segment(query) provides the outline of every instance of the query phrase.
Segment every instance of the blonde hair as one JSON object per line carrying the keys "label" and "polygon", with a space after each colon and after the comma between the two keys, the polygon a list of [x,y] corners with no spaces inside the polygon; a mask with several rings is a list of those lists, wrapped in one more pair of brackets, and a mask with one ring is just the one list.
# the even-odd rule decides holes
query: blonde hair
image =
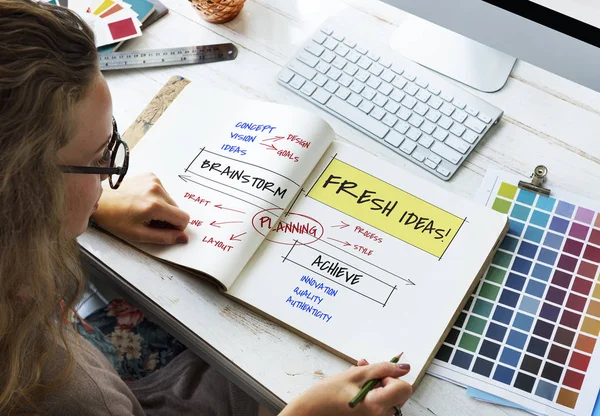
{"label": "blonde hair", "polygon": [[[35,411],[35,403],[66,381],[72,373],[74,366],[73,352],[67,341],[68,315],[82,290],[84,281],[79,267],[76,241],[66,233],[65,221],[66,217],[64,179],[57,165],[57,151],[67,143],[72,135],[74,106],[83,98],[98,76],[98,57],[92,32],[81,19],[67,9],[29,0],[1,0],[0,5],[0,358],[0,414]],[[49,380],[44,372],[50,365],[59,343],[66,345],[68,363],[55,380]]]}

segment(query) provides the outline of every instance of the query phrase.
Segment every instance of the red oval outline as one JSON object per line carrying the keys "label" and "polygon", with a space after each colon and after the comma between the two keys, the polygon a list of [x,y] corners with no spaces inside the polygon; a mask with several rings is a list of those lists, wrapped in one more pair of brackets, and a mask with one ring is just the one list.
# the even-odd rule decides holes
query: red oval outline
{"label": "red oval outline", "polygon": [[[266,240],[275,244],[288,245],[294,245],[294,241],[289,243],[271,240],[267,238],[267,236],[257,229],[255,225],[255,218],[260,214],[264,212],[269,211],[279,210],[284,211],[280,208],[270,208],[268,209],[264,209],[258,212],[253,216],[252,221],[252,225],[256,232],[263,236]],[[315,222],[320,227],[321,231],[320,235],[312,241],[306,242],[300,243],[304,245],[309,245],[321,239],[324,234],[324,228],[320,222],[312,217],[307,215],[293,212],[289,212],[288,215],[294,215],[306,218],[311,221]]]}

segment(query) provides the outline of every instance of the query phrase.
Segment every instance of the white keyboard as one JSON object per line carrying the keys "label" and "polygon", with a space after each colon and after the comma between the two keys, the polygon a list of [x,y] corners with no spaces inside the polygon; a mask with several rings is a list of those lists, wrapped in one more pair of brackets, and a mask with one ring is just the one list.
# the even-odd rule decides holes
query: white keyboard
{"label": "white keyboard", "polygon": [[330,26],[324,26],[316,32],[278,74],[279,83],[366,134],[395,152],[444,180],[450,179],[469,154],[493,125],[501,118],[503,111],[434,74],[413,62],[387,50],[384,57],[373,45],[360,44],[343,32]]}

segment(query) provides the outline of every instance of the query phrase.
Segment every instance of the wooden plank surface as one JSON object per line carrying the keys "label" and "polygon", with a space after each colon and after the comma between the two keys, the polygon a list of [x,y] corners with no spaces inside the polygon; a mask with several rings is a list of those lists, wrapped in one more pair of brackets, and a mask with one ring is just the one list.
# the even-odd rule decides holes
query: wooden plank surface
{"label": "wooden plank surface", "polygon": [[[239,16],[228,24],[216,25],[205,22],[186,0],[163,0],[171,12],[147,30],[142,37],[128,42],[122,50],[132,50],[228,42],[234,42],[240,51],[235,61],[205,65],[112,72],[105,75],[111,89],[115,115],[121,127],[132,125],[124,135],[131,144],[145,132],[174,95],[179,84],[172,76],[179,75],[197,83],[205,83],[248,97],[294,105],[316,112],[333,126],[338,139],[355,144],[410,171],[466,197],[473,197],[487,168],[495,167],[527,176],[537,164],[544,163],[549,169],[548,186],[565,188],[592,198],[600,198],[600,187],[594,185],[600,177],[600,94],[585,88],[521,61],[517,63],[507,84],[500,92],[492,94],[470,91],[504,110],[505,116],[467,160],[453,180],[443,183],[402,158],[390,154],[382,146],[277,84],[275,75],[302,43],[328,18],[339,19],[351,30],[371,41],[385,45],[394,29],[407,15],[378,1],[360,0],[248,0]],[[236,381],[256,395],[257,390],[248,385],[248,376],[275,395],[262,399],[273,408],[297,395],[318,380],[346,368],[348,364],[220,295],[213,287],[179,270],[152,259],[133,248],[97,230],[90,230],[80,238],[80,243],[115,273],[138,289],[164,313],[183,327],[196,334],[215,351],[219,352],[216,364],[234,375],[240,375]],[[523,412],[478,402],[466,398],[464,389],[427,375],[403,410],[405,415],[515,415]],[[162,87],[170,83],[140,120],[139,115]],[[207,95],[198,100],[211,99]]]}

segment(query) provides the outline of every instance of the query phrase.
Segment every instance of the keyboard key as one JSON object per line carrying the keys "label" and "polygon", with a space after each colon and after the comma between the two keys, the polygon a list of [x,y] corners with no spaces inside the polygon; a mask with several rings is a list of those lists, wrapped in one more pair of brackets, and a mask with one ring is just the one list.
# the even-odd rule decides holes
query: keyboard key
{"label": "keyboard key", "polygon": [[295,58],[312,68],[314,68],[320,61],[318,58],[313,55],[312,55],[307,52],[302,52]]}
{"label": "keyboard key", "polygon": [[311,95],[312,99],[313,99],[321,104],[325,104],[329,99],[331,96],[328,92],[321,88],[319,88]]}
{"label": "keyboard key", "polygon": [[419,100],[425,103],[430,99],[431,95],[430,93],[423,89],[422,89],[420,90],[419,90],[415,97]]}
{"label": "keyboard key", "polygon": [[428,82],[420,78],[419,78],[414,82],[420,87],[426,89],[429,84]]}
{"label": "keyboard key", "polygon": [[353,50],[351,50],[346,57],[350,62],[355,63],[360,59],[361,55],[357,52]]}
{"label": "keyboard key", "polygon": [[343,74],[338,69],[334,68],[329,68],[331,69],[327,72],[327,76],[332,79],[335,80],[336,80]]}
{"label": "keyboard key", "polygon": [[438,123],[437,124],[443,128],[447,130],[452,126],[453,122],[450,118],[443,116],[438,121]]}
{"label": "keyboard key", "polygon": [[364,100],[362,100],[362,101],[358,107],[360,110],[367,114],[374,108],[374,103],[373,105],[370,101]]}
{"label": "keyboard key", "polygon": [[419,140],[419,144],[420,144],[426,148],[428,148],[432,145],[434,141],[431,137],[426,135],[422,135]]}
{"label": "keyboard key", "polygon": [[427,104],[431,107],[437,110],[442,106],[443,102],[441,99],[435,96],[429,99]]}
{"label": "keyboard key", "polygon": [[437,122],[441,116],[441,115],[442,114],[435,110],[431,110],[427,112],[425,116],[427,119],[433,123],[437,123]]}
{"label": "keyboard key", "polygon": [[399,133],[404,134],[409,130],[410,126],[409,124],[403,121],[400,121],[395,124],[394,129],[398,131]]}
{"label": "keyboard key", "polygon": [[347,62],[345,59],[338,56],[339,57],[336,57],[332,63],[333,66],[339,69],[343,69]]}
{"label": "keyboard key", "polygon": [[382,73],[384,68],[380,65],[376,63],[374,63],[374,64],[370,66],[368,70],[373,74],[377,76],[378,76]]}
{"label": "keyboard key", "polygon": [[408,121],[410,124],[418,128],[423,124],[424,120],[424,119],[416,114],[413,114]]}
{"label": "keyboard key", "polygon": [[378,62],[380,62],[378,63],[386,68],[390,68],[392,64],[392,62],[386,58],[381,57]]}
{"label": "keyboard key", "polygon": [[429,84],[428,90],[434,95],[439,95],[441,91],[440,89],[434,86],[430,85]]}
{"label": "keyboard key", "polygon": [[434,131],[436,128],[436,126],[428,121],[425,121],[420,127],[422,131],[429,135],[431,135]]}
{"label": "keyboard key", "polygon": [[439,110],[441,113],[447,116],[450,116],[455,111],[455,107],[447,103],[443,103]]}
{"label": "keyboard key", "polygon": [[305,82],[305,79],[300,76],[296,74],[289,83],[292,87],[296,89],[300,89]]}
{"label": "keyboard key", "polygon": [[466,106],[466,104],[461,101],[455,99],[453,102],[453,106],[454,105],[458,108],[462,110],[464,110]]}
{"label": "keyboard key", "polygon": [[381,81],[379,78],[375,77],[370,77],[366,84],[372,88],[377,89],[381,83]]}
{"label": "keyboard key", "polygon": [[372,62],[371,60],[364,56],[360,58],[360,59],[357,63],[358,66],[366,70],[367,69],[371,66]]}
{"label": "keyboard key", "polygon": [[397,111],[397,113],[398,117],[405,121],[409,119],[412,114],[412,112],[406,108],[405,107],[401,107],[399,111]]}
{"label": "keyboard key", "polygon": [[452,149],[448,146],[440,142],[435,141],[430,150],[445,159],[456,165],[460,162],[461,158],[461,154]]}
{"label": "keyboard key", "polygon": [[334,51],[335,52],[342,57],[344,57],[349,53],[350,49],[346,46],[342,44],[339,44]]}
{"label": "keyboard key", "polygon": [[424,164],[434,170],[437,168],[437,164],[430,160],[431,159],[426,159],[424,163],[426,163]]}
{"label": "keyboard key", "polygon": [[469,115],[476,117],[479,113],[480,112],[476,109],[469,106],[467,106],[465,110]]}
{"label": "keyboard key", "polygon": [[361,69],[360,68],[355,76],[355,78],[361,82],[365,82],[369,79],[370,75],[367,71]]}
{"label": "keyboard key", "polygon": [[452,115],[452,118],[456,121],[460,123],[463,123],[468,116],[467,115],[464,111],[460,110],[456,110]]}
{"label": "keyboard key", "polygon": [[420,162],[423,162],[425,160],[425,156],[419,152],[417,151],[415,151],[411,156],[415,159]]}
{"label": "keyboard key", "polygon": [[402,89],[407,85],[407,81],[403,78],[399,77],[397,77],[392,81],[392,85],[401,90]]}
{"label": "keyboard key", "polygon": [[379,60],[380,56],[376,54],[376,53],[372,51],[368,51],[367,55],[371,60],[375,61],[375,62]]}
{"label": "keyboard key", "polygon": [[393,127],[398,120],[398,118],[388,113],[387,113],[382,120],[383,123],[390,127]]}
{"label": "keyboard key", "polygon": [[342,41],[346,38],[345,37],[341,32],[335,31],[331,36],[336,40],[341,42]]}
{"label": "keyboard key", "polygon": [[336,91],[335,95],[344,100],[346,100],[350,94],[350,91],[347,89],[343,87],[341,87]]}
{"label": "keyboard key", "polygon": [[390,84],[386,83],[384,83],[379,86],[378,91],[387,96],[388,95],[392,92],[393,88]]}
{"label": "keyboard key", "polygon": [[413,96],[418,92],[419,88],[415,85],[411,83],[408,83],[403,89],[406,93],[412,96]]}
{"label": "keyboard key", "polygon": [[474,131],[480,134],[481,133],[485,130],[486,125],[474,117],[468,116],[464,122],[464,125]]}
{"label": "keyboard key", "polygon": [[325,73],[331,68],[331,65],[323,61],[321,61],[316,65],[315,69],[320,72],[324,74]]}
{"label": "keyboard key", "polygon": [[377,120],[380,120],[385,116],[386,112],[382,109],[379,107],[375,106],[371,111],[369,114],[369,115]]}
{"label": "keyboard key", "polygon": [[313,41],[314,41],[319,44],[322,44],[327,38],[327,37],[324,33],[320,32],[316,32],[314,36],[313,37]]}
{"label": "keyboard key", "polygon": [[348,99],[347,98],[347,102],[356,107],[357,106],[363,101],[362,97],[358,96],[360,95],[354,94],[352,93]]}
{"label": "keyboard key", "polygon": [[369,87],[365,87],[361,94],[363,97],[369,100],[372,100],[376,94],[376,92],[372,89]]}
{"label": "keyboard key", "polygon": [[327,63],[331,63],[336,57],[335,53],[329,50],[325,50],[321,56],[321,59],[327,62]]}
{"label": "keyboard key", "polygon": [[351,39],[346,38],[343,42],[344,42],[344,44],[351,48],[354,48],[356,46],[356,42]]}
{"label": "keyboard key", "polygon": [[344,86],[347,87],[353,82],[353,78],[346,74],[342,74],[342,75],[338,80],[339,83]]}
{"label": "keyboard key", "polygon": [[411,109],[416,105],[417,101],[413,97],[406,95],[408,96],[405,96],[401,103],[403,103],[401,104],[409,109]]}
{"label": "keyboard key", "polygon": [[464,133],[466,129],[463,125],[456,123],[455,123],[451,126],[450,131],[450,132],[459,137]]}
{"label": "keyboard key", "polygon": [[357,45],[355,48],[356,51],[363,55],[367,54],[368,53],[368,49],[367,48],[360,46],[362,45]]}
{"label": "keyboard key", "polygon": [[288,66],[288,68],[300,75],[309,80],[311,80],[315,77],[316,73],[316,71],[308,66],[296,60],[297,61],[292,61]]}
{"label": "keyboard key", "polygon": [[388,133],[384,139],[387,142],[393,146],[396,147],[400,146],[404,139],[405,138],[401,135],[392,130]]}
{"label": "keyboard key", "polygon": [[377,93],[373,99],[373,103],[374,103],[379,106],[382,107],[387,103],[388,99],[387,97],[379,93]]}
{"label": "keyboard key", "polygon": [[388,100],[388,101],[384,108],[389,112],[393,114],[395,114],[398,110],[400,107],[401,106],[394,101],[390,100]]}
{"label": "keyboard key", "polygon": [[328,79],[325,75],[321,74],[317,74],[313,81],[315,84],[321,87],[323,87],[328,80]]}
{"label": "keyboard key", "polygon": [[414,107],[413,111],[422,116],[426,114],[429,109],[429,107],[425,104],[420,102],[419,101],[415,107]]}
{"label": "keyboard key", "polygon": [[306,50],[317,57],[321,56],[321,54],[325,51],[324,47],[320,45],[313,42],[309,42],[305,47],[305,51]]}
{"label": "keyboard key", "polygon": [[408,131],[404,134],[412,140],[415,141],[419,139],[422,135],[422,133],[417,129],[413,127],[410,127]]}
{"label": "keyboard key", "polygon": [[444,92],[439,96],[445,101],[450,102],[455,98],[450,94],[445,92]]}
{"label": "keyboard key", "polygon": [[432,136],[436,139],[440,141],[444,141],[448,135],[448,132],[446,131],[441,128],[436,128],[432,134]]}
{"label": "keyboard key", "polygon": [[492,120],[492,118],[482,113],[481,112],[478,116],[479,119],[485,123],[489,124]]}
{"label": "keyboard key", "polygon": [[358,70],[358,66],[351,63],[350,63],[346,65],[343,70],[344,72],[351,76],[354,76]]}
{"label": "keyboard key", "polygon": [[332,38],[328,38],[323,44],[323,46],[330,50],[334,50],[337,46],[339,44],[336,40]]}
{"label": "keyboard key", "polygon": [[466,154],[470,148],[469,144],[463,140],[458,137],[453,135],[454,134],[450,134],[448,138],[445,141],[446,144],[455,150],[463,154]]}
{"label": "keyboard key", "polygon": [[442,159],[438,156],[435,154],[430,153],[427,158],[437,165],[438,164],[440,163]]}
{"label": "keyboard key", "polygon": [[332,94],[336,92],[339,87],[339,85],[337,82],[330,80],[329,80],[324,87],[328,92],[332,93]]}
{"label": "keyboard key", "polygon": [[286,68],[283,68],[278,75],[278,77],[282,82],[287,83],[293,78],[294,74],[292,71]]}
{"label": "keyboard key", "polygon": [[397,89],[394,89],[390,95],[390,98],[397,102],[401,102],[401,101],[406,95],[405,93]]}
{"label": "keyboard key", "polygon": [[307,82],[302,86],[301,90],[303,93],[309,96],[316,90],[317,86],[311,82]]}
{"label": "keyboard key", "polygon": [[400,147],[400,150],[409,155],[412,153],[417,146],[416,143],[410,140],[404,140]]}
{"label": "keyboard key", "polygon": [[442,166],[440,166],[435,170],[438,170],[436,171],[442,175],[442,176],[447,177],[450,173],[450,171]]}
{"label": "keyboard key", "polygon": [[399,75],[401,75],[404,71],[405,70],[396,64],[392,64],[391,69],[394,72]]}
{"label": "keyboard key", "polygon": [[404,72],[402,75],[403,77],[412,82],[413,81],[415,81],[416,77],[412,74],[407,72]]}
{"label": "keyboard key", "polygon": [[479,136],[477,134],[470,130],[466,130],[462,136],[462,138],[468,142],[468,143],[473,144],[475,143]]}
{"label": "keyboard key", "polygon": [[385,81],[389,83],[395,78],[395,74],[390,70],[389,69],[385,69],[381,75],[381,78]]}
{"label": "keyboard key", "polygon": [[325,33],[327,35],[332,35],[333,31],[331,28],[324,26],[320,28],[321,32]]}

